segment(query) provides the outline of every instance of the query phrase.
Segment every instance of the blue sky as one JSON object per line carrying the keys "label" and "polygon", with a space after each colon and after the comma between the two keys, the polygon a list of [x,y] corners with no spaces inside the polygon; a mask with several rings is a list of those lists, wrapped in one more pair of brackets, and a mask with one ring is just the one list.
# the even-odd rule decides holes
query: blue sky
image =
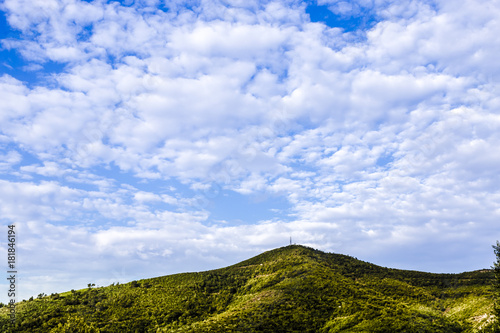
{"label": "blue sky", "polygon": [[14,222],[18,231],[20,298],[81,288],[90,282],[102,285],[187,271],[198,271],[227,266],[269,249],[287,245],[290,237],[297,243],[332,252],[343,253],[384,266],[435,272],[459,272],[489,267],[494,260],[491,246],[500,236],[500,154],[500,67],[497,60],[500,49],[500,5],[493,1],[464,1],[459,7],[452,0],[356,1],[240,1],[236,0],[156,1],[5,0],[0,6],[0,219],[4,227]]}

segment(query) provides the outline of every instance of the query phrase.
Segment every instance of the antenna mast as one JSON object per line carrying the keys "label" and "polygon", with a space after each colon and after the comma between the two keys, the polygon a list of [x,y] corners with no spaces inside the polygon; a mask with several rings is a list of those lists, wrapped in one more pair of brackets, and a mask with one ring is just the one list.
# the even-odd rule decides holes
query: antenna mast
{"label": "antenna mast", "polygon": [[290,245],[292,245],[292,237],[290,235]]}

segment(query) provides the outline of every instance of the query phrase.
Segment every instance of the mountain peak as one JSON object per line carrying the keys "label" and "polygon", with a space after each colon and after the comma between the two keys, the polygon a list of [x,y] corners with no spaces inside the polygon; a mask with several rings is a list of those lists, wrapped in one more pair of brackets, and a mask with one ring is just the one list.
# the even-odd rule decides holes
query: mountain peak
{"label": "mountain peak", "polygon": [[0,328],[2,332],[65,332],[77,329],[87,332],[169,332],[173,331],[194,332],[347,332],[467,332],[490,324],[492,311],[491,271],[456,274],[435,274],[384,268],[345,255],[323,252],[303,245],[290,245],[268,251],[229,267],[204,272],[178,274],[136,281],[127,284],[79,290],[17,303],[17,324],[13,326],[8,319],[8,308],[0,309]]}

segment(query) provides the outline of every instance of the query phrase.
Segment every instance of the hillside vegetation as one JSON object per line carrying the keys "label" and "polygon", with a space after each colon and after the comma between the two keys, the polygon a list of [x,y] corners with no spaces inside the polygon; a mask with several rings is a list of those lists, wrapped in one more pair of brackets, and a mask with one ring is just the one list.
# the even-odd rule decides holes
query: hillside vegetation
{"label": "hillside vegetation", "polygon": [[348,256],[323,252],[302,246],[292,245],[269,251],[230,267],[199,273],[183,273],[97,288],[88,288],[21,302],[16,306],[17,316],[15,325],[10,324],[7,307],[0,309],[0,332],[6,332],[184,332],[434,332],[486,332],[493,319],[493,273],[489,270],[455,274],[436,274],[383,268]]}

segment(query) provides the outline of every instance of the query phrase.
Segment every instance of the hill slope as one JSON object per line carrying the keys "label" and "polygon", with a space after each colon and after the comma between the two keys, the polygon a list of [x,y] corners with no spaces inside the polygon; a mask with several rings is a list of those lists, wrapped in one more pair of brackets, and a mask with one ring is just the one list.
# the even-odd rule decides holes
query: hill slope
{"label": "hill slope", "polygon": [[293,245],[269,251],[230,267],[199,273],[186,273],[136,281],[126,284],[80,290],[18,303],[16,326],[11,326],[6,308],[0,309],[0,331],[7,332],[277,332],[480,332],[491,322],[493,274],[489,270],[455,274],[435,274],[384,268],[343,255],[326,253],[302,246]]}

